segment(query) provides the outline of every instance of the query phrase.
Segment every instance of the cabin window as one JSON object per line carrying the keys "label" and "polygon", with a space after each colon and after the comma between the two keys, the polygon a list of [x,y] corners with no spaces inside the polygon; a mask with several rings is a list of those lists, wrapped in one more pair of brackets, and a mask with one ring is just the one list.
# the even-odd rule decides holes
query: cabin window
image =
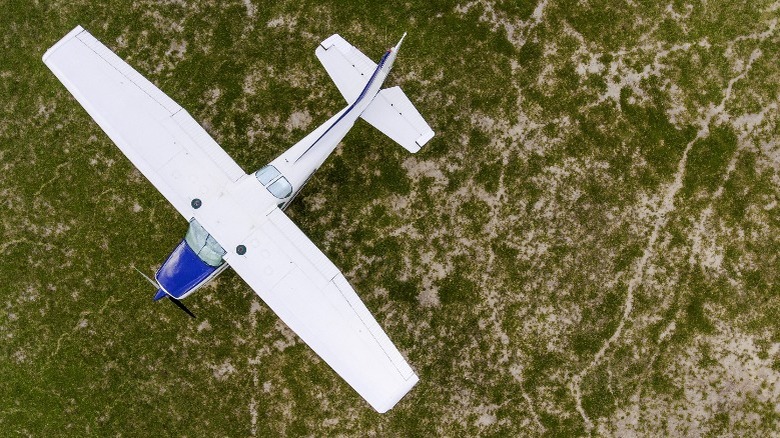
{"label": "cabin window", "polygon": [[190,221],[190,225],[184,239],[188,245],[198,256],[203,262],[211,266],[217,267],[223,264],[223,256],[227,253],[212,236],[194,219]]}
{"label": "cabin window", "polygon": [[266,165],[255,173],[255,175],[258,181],[265,186],[275,178],[279,176],[280,172],[272,165]]}
{"label": "cabin window", "polygon": [[292,192],[292,187],[288,180],[272,165],[266,165],[255,173],[256,179],[262,184],[276,197],[280,199],[284,199],[290,196]]}
{"label": "cabin window", "polygon": [[292,192],[292,187],[288,180],[285,177],[281,177],[267,187],[270,192],[276,197],[280,199],[287,198]]}

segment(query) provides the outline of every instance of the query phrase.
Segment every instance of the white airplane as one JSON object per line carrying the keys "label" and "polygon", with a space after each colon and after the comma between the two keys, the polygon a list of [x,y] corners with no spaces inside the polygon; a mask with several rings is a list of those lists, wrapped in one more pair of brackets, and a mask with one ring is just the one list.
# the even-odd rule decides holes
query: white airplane
{"label": "white airplane", "polygon": [[345,99],[348,105],[266,166],[248,176],[186,111],[79,25],[43,54],[43,61],[129,159],[190,224],[186,235],[155,274],[156,300],[166,297],[193,316],[180,301],[231,266],[275,313],[378,412],[383,413],[393,407],[419,381],[417,376],[337,268],[282,211],[286,208],[340,142],[358,118],[362,118],[414,154],[435,134],[399,87],[380,89],[397,55],[402,40],[384,54],[377,65],[337,34],[325,39],[315,52]]}

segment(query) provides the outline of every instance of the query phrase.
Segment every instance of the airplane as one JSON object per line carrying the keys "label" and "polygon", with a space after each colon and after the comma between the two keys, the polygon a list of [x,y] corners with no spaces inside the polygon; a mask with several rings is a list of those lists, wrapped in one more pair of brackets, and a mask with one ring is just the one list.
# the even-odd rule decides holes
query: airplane
{"label": "airplane", "polygon": [[382,88],[405,36],[375,63],[336,33],[321,42],[314,52],[347,102],[346,106],[267,165],[248,175],[181,106],[180,106],[79,25],[46,51],[41,59],[139,171],[143,174],[190,224],[184,237],[149,281],[158,289],[153,300],[168,299],[194,317],[180,301],[208,283],[230,266],[295,333],[380,414],[389,410],[420,380],[336,266],[283,212],[349,131],[360,117],[414,154],[434,136],[434,132],[399,87]]}

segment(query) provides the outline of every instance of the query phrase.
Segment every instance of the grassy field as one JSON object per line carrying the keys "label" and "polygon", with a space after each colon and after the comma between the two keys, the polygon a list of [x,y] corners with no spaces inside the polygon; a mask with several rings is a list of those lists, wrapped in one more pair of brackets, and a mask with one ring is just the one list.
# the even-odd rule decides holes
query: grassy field
{"label": "grassy field", "polygon": [[[777,435],[780,428],[780,115],[780,1],[659,2],[602,0],[359,2],[273,1],[38,1],[0,0],[0,254],[0,436],[241,436],[310,435],[387,436]],[[167,303],[152,303],[152,289],[132,268],[153,272],[183,235],[187,224],[115,147],[40,60],[44,51],[79,23],[189,111],[247,172],[261,167],[345,104],[312,52],[321,40],[337,32],[373,59],[409,32],[388,84],[401,85],[438,134],[423,151],[413,156],[361,121],[287,212],[341,269],[419,375],[420,383],[388,414],[378,415],[323,363],[230,271],[186,301],[199,318],[193,321]]]}

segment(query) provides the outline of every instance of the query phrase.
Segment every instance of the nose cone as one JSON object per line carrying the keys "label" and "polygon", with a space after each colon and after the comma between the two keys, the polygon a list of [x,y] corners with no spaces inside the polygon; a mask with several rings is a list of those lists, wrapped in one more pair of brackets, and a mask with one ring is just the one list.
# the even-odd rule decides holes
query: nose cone
{"label": "nose cone", "polygon": [[167,295],[162,289],[158,289],[153,299],[154,301],[158,301],[163,298]]}
{"label": "nose cone", "polygon": [[173,251],[157,272],[155,278],[159,285],[160,289],[164,289],[165,293],[170,294],[171,298],[181,299],[189,293],[197,288],[213,274],[215,273],[219,266],[212,266],[205,263],[190,247],[184,238],[180,243]]}

